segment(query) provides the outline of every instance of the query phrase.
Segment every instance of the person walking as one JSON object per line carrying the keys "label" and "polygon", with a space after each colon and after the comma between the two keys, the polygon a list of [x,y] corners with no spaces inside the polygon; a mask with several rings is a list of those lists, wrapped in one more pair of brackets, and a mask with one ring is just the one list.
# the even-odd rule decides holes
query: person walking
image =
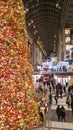
{"label": "person walking", "polygon": [[73,98],[71,101],[71,105],[72,113],[73,115]]}
{"label": "person walking", "polygon": [[56,102],[56,106],[58,103],[58,96],[56,94],[54,98]]}
{"label": "person walking", "polygon": [[57,113],[58,121],[62,120],[61,119],[61,108],[59,104],[56,109],[56,115]]}
{"label": "person walking", "polygon": [[44,122],[44,117],[42,112],[40,111],[39,113],[40,117],[40,121],[43,122]]}
{"label": "person walking", "polygon": [[51,106],[52,102],[52,94],[50,92],[49,97],[49,103]]}
{"label": "person walking", "polygon": [[68,109],[70,106],[70,97],[68,95],[66,99],[66,104],[68,105]]}
{"label": "person walking", "polygon": [[65,84],[63,88],[64,92],[64,93],[66,97],[66,88]]}
{"label": "person walking", "polygon": [[65,109],[63,105],[61,108],[61,121],[66,121],[65,117],[66,117]]}

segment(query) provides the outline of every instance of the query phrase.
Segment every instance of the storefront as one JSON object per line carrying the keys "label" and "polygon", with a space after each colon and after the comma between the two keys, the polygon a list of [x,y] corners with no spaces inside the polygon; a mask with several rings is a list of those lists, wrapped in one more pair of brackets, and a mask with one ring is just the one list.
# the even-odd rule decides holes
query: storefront
{"label": "storefront", "polygon": [[54,77],[56,81],[56,83],[60,82],[63,86],[64,85],[68,82],[70,86],[71,85],[73,84],[73,73],[56,73],[55,72]]}

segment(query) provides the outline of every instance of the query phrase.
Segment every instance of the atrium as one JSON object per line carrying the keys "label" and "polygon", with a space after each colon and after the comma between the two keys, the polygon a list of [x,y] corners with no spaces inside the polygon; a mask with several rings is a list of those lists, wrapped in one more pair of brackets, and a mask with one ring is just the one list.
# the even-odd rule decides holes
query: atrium
{"label": "atrium", "polygon": [[73,0],[0,0],[0,130],[73,130]]}
{"label": "atrium", "polygon": [[[26,22],[27,30],[30,37],[30,41],[29,39],[30,42],[32,38],[35,45],[35,43],[38,44],[40,46],[46,58],[50,58],[49,57],[53,52],[58,58],[58,60],[62,60],[66,59],[67,56],[68,58],[68,50],[72,50],[73,48],[73,41],[72,37],[73,33],[73,0],[34,0],[23,0],[25,8]],[[72,54],[73,56],[73,51]],[[36,63],[39,64],[41,63]],[[37,51],[36,49],[35,51]],[[36,53],[35,55],[37,55]],[[36,62],[35,60],[34,62]]]}

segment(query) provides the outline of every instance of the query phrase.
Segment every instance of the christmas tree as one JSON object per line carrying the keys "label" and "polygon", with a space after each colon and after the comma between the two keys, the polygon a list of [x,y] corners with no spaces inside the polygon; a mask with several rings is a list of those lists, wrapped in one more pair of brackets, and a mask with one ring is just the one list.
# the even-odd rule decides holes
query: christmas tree
{"label": "christmas tree", "polygon": [[0,108],[0,130],[23,130],[27,127],[30,127],[38,125],[39,123],[38,107],[35,98],[35,93],[33,84],[32,79],[32,71],[33,73],[32,67],[30,63],[30,56],[29,51],[27,46],[26,29],[25,24],[24,7],[22,1],[23,0],[0,0],[0,99],[1,103]]}

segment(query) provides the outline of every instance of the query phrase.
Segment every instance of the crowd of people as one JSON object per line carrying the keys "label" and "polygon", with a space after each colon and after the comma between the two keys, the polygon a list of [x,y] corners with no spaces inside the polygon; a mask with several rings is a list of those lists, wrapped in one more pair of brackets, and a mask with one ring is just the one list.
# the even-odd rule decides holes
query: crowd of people
{"label": "crowd of people", "polygon": [[[57,104],[56,113],[58,117],[58,121],[66,121],[66,111],[64,107],[65,106],[60,106],[58,101],[60,97],[61,98],[66,97],[66,103],[68,107],[72,109],[72,115],[73,113],[73,85],[68,86],[70,85],[67,83],[65,85],[61,85],[63,84],[57,82],[56,84],[53,74],[52,76],[49,77],[48,75],[48,80],[40,80],[39,82],[39,86],[37,90],[36,88],[36,93],[38,93],[38,97],[37,97],[39,105],[39,112],[41,121],[45,122],[44,121],[44,115],[45,115],[47,111],[47,107],[51,106],[51,105],[53,101],[53,96],[54,98],[55,104],[56,106]],[[54,96],[53,95],[54,92]]]}

